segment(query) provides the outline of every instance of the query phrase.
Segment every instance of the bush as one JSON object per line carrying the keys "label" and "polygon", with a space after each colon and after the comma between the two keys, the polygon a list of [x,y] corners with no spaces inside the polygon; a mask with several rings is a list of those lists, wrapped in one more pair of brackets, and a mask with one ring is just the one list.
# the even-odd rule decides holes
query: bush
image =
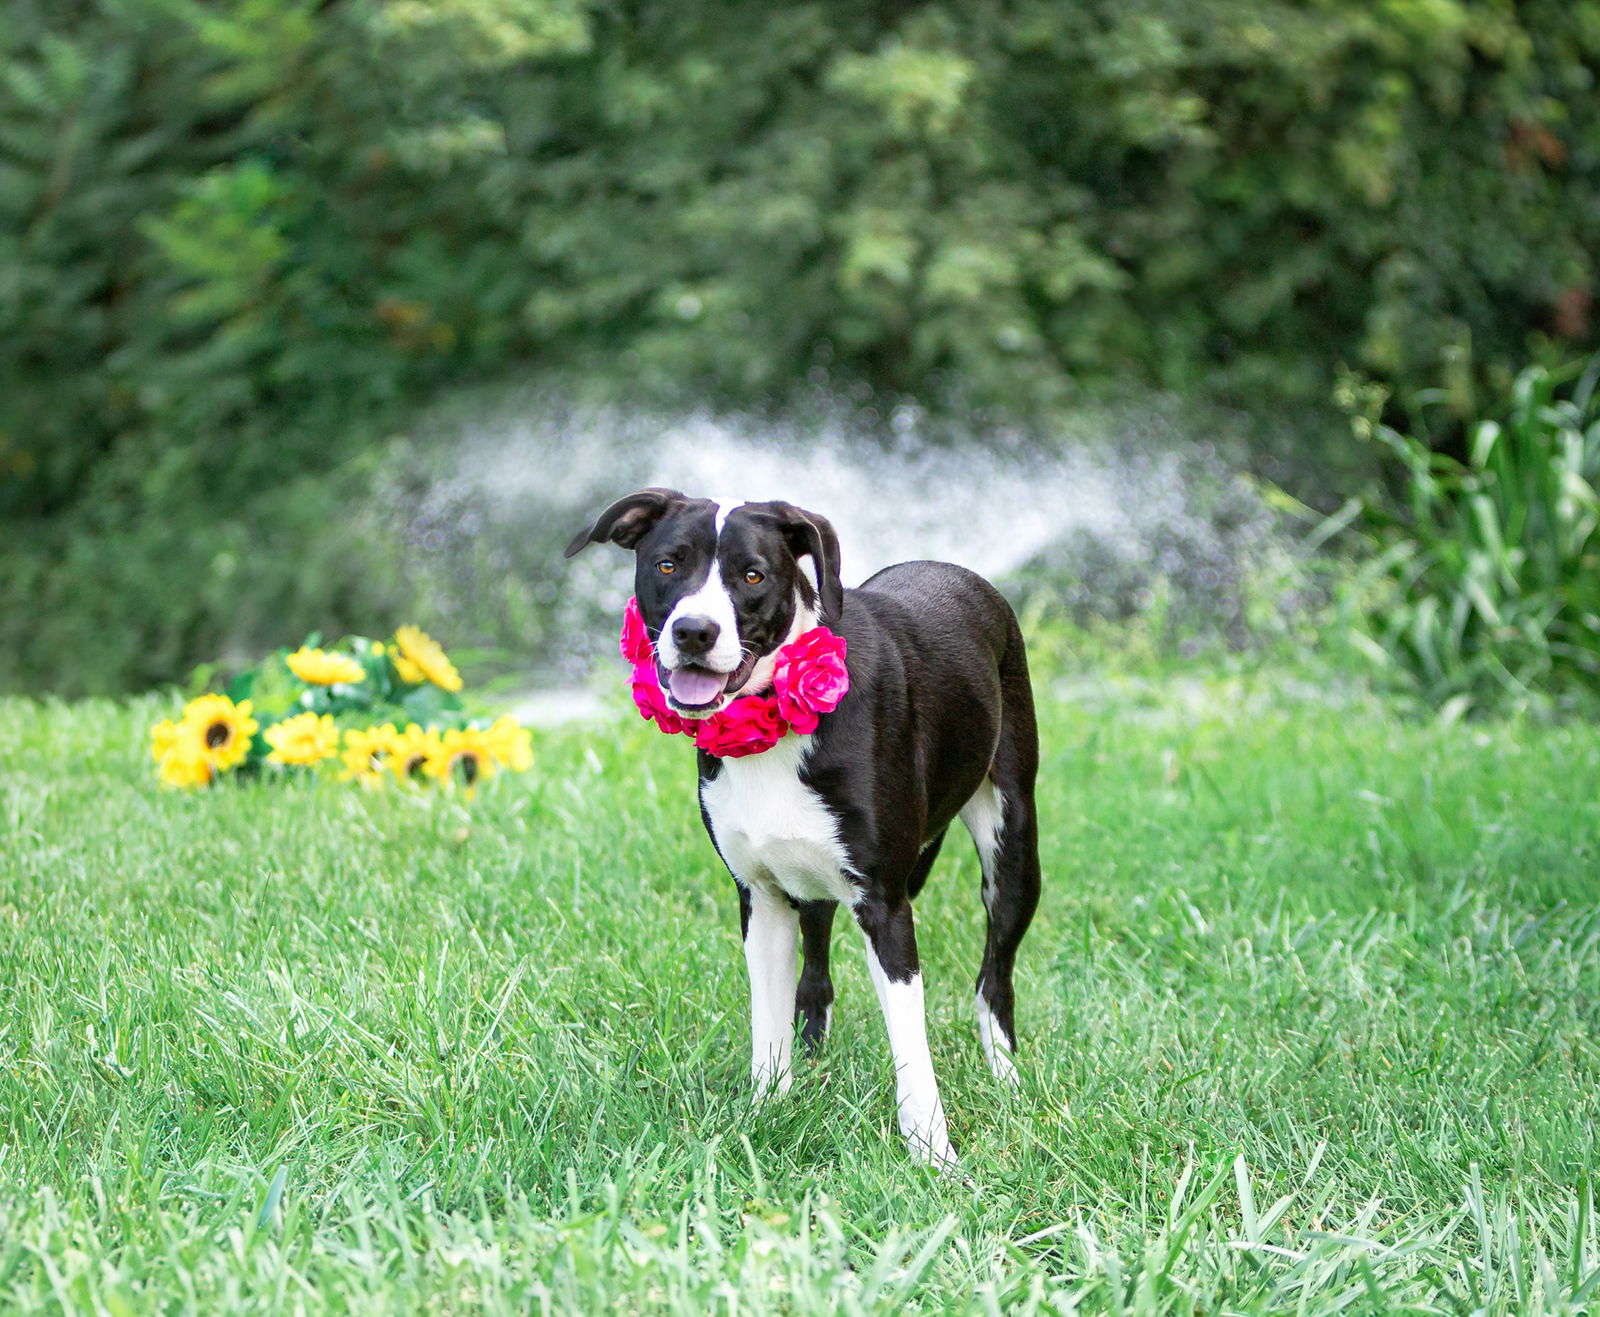
{"label": "bush", "polygon": [[[1359,434],[1376,439],[1400,465],[1399,498],[1367,500],[1360,515],[1381,548],[1369,567],[1367,589],[1357,610],[1359,635],[1368,654],[1412,682],[1427,702],[1449,713],[1567,699],[1600,686],[1600,355],[1586,365],[1553,371],[1537,366],[1522,371],[1497,413],[1470,426],[1465,461],[1433,449],[1424,438],[1391,428],[1375,419],[1385,399],[1381,391],[1346,388]],[[1423,417],[1443,399],[1424,398]]]}
{"label": "bush", "polygon": [[[1079,4],[594,5],[575,0],[13,0],[0,12],[0,513],[13,533],[0,551],[0,684],[102,690],[174,675],[174,656],[263,641],[213,578],[231,545],[282,537],[294,502],[443,388],[541,370],[616,372],[629,388],[691,388],[744,407],[782,400],[819,381],[1039,413],[1107,380],[1204,392],[1235,406],[1320,408],[1339,359],[1411,388],[1466,341],[1479,381],[1508,377],[1533,332],[1593,345],[1600,174],[1600,4],[1593,0],[1389,0],[1307,7],[1292,0],[1092,0]],[[270,593],[298,600],[307,560],[334,564],[312,593],[343,610],[276,619],[272,629],[368,630],[389,614],[358,561],[311,532],[278,560]],[[39,635],[41,599],[96,648],[66,652]]]}

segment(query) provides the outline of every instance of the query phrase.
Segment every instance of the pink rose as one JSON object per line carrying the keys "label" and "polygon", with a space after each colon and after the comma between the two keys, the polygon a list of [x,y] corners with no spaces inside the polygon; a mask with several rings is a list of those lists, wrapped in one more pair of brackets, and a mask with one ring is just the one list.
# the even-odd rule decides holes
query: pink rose
{"label": "pink rose", "polygon": [[654,652],[641,614],[635,598],[630,597],[625,608],[619,646],[621,654],[628,663],[636,667],[643,663],[653,662]]}
{"label": "pink rose", "polygon": [[761,753],[769,749],[787,733],[788,726],[779,712],[778,701],[770,697],[746,696],[733,701],[726,709],[701,723],[695,737],[696,746],[717,757],[741,757]]}
{"label": "pink rose", "polygon": [[774,670],[773,686],[781,715],[796,731],[807,734],[816,730],[819,714],[833,711],[850,688],[850,678],[845,662],[847,641],[824,626],[807,632],[780,650]]}
{"label": "pink rose", "polygon": [[694,732],[693,726],[671,709],[661,688],[653,660],[634,664],[631,691],[634,702],[641,716],[656,723],[660,731],[670,734]]}

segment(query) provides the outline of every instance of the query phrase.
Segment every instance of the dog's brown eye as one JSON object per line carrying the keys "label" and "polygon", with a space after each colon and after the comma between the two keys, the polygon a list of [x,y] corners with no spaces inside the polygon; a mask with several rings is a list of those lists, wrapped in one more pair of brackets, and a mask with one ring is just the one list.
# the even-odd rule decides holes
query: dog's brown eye
{"label": "dog's brown eye", "polygon": [[744,578],[746,582],[752,585],[760,584],[765,579],[764,574],[754,568],[746,571]]}
{"label": "dog's brown eye", "polygon": [[661,574],[670,575],[674,573],[676,569],[675,563],[670,560],[662,560],[656,564],[658,570]]}

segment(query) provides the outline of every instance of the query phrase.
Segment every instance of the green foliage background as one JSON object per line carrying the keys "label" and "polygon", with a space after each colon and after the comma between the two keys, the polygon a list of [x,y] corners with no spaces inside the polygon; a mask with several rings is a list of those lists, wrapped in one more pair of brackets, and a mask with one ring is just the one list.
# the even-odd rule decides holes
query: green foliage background
{"label": "green foliage background", "polygon": [[1240,0],[674,6],[549,0],[11,0],[0,14],[0,518],[0,686],[106,691],[170,678],[231,644],[270,644],[312,628],[386,630],[408,597],[390,546],[349,512],[398,420],[443,386],[541,368],[610,372],[643,388],[688,387],[737,403],[780,401],[823,369],[830,379],[1040,414],[1108,381],[1156,385],[1255,409],[1324,408],[1338,363],[1381,375],[1403,393],[1438,374],[1504,383],[1536,334],[1599,343],[1589,307],[1600,249],[1600,2],[1466,0]]}

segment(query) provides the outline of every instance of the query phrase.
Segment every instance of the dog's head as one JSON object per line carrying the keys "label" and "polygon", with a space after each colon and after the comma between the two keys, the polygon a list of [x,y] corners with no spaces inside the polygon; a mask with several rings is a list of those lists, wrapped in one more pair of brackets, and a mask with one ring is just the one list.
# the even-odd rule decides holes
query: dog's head
{"label": "dog's head", "polygon": [[689,497],[671,490],[650,487],[610,504],[566,549],[568,559],[592,543],[609,542],[634,551],[636,558],[635,592],[644,622],[656,647],[659,677],[673,707],[687,717],[706,717],[718,711],[738,693],[759,693],[770,686],[777,649],[819,623],[837,624],[843,603],[837,537],[827,520],[786,503],[722,501]]}

